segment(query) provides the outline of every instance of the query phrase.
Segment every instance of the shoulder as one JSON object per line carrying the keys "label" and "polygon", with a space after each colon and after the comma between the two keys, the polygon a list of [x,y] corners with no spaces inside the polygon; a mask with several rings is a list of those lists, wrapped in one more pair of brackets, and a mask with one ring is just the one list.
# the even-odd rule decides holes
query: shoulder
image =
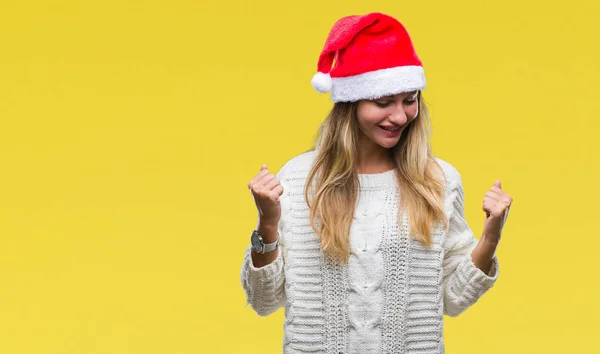
{"label": "shoulder", "polygon": [[282,178],[297,173],[304,174],[308,174],[312,166],[316,156],[316,150],[310,150],[297,155],[293,157],[286,161],[277,174]]}
{"label": "shoulder", "polygon": [[463,209],[464,197],[464,191],[461,174],[457,168],[449,162],[439,158],[436,158],[437,162],[444,172],[446,181],[445,185],[444,208],[449,216]]}
{"label": "shoulder", "polygon": [[447,186],[450,187],[461,183],[462,178],[460,173],[456,167],[449,162],[440,158],[436,157],[436,161],[443,171]]}

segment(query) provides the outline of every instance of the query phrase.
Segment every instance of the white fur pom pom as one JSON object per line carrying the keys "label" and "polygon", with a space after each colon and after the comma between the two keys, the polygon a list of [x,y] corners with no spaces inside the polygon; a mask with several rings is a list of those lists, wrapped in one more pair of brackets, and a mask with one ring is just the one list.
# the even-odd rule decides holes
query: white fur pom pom
{"label": "white fur pom pom", "polygon": [[317,91],[321,93],[326,93],[330,91],[331,91],[332,85],[332,80],[329,74],[326,74],[321,72],[317,72],[313,77],[311,81],[313,88]]}

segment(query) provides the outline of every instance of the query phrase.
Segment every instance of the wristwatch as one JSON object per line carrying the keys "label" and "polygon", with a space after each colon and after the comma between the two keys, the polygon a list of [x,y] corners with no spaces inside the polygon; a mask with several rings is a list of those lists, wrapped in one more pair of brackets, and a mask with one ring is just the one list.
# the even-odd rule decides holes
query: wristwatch
{"label": "wristwatch", "polygon": [[271,243],[265,244],[262,237],[257,230],[254,230],[251,236],[251,242],[252,248],[256,253],[263,254],[268,253],[273,251],[278,248],[277,247],[279,243],[279,237],[275,242]]}

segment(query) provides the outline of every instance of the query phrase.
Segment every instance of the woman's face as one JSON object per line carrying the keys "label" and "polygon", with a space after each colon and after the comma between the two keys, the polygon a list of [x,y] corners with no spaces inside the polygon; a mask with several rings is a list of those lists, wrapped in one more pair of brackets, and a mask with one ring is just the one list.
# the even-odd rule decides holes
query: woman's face
{"label": "woman's face", "polygon": [[398,143],[401,135],[405,128],[418,116],[418,90],[412,92],[402,93],[373,100],[363,100],[358,103],[357,112],[357,118],[359,126],[364,135],[377,145],[386,148],[392,148]]}

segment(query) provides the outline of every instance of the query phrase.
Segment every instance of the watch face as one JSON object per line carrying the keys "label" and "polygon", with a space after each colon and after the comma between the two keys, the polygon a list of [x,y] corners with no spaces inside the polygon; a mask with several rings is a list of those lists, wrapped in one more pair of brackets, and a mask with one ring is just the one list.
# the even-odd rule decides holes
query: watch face
{"label": "watch face", "polygon": [[262,250],[262,244],[260,240],[259,236],[255,231],[252,235],[251,240],[252,248],[257,252],[263,251]]}

